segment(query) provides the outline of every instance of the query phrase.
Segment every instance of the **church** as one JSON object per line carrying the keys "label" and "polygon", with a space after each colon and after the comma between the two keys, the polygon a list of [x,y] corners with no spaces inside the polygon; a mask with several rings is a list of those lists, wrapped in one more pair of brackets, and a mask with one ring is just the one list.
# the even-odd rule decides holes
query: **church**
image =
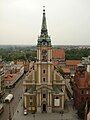
{"label": "church", "polygon": [[43,12],[42,23],[40,36],[38,37],[37,44],[37,61],[32,63],[32,64],[30,67],[29,71],[26,75],[25,79],[23,82],[23,91],[24,89],[23,98],[23,103],[24,109],[26,109],[29,111],[27,112],[34,113],[36,112],[41,113],[45,112],[49,113],[54,112],[59,112],[63,110],[64,110],[65,94],[65,81],[61,74],[58,72],[57,68],[53,65],[52,58],[52,48],[51,39],[48,33],[47,27],[46,20],[45,8],[43,8]]}

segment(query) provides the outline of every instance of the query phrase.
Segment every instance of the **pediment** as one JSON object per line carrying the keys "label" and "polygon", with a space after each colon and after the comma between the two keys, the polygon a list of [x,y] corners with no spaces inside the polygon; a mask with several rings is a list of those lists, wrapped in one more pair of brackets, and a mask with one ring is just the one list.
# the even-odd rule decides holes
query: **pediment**
{"label": "pediment", "polygon": [[36,89],[37,90],[43,90],[41,89],[46,90],[52,90],[52,86],[44,85],[39,85],[41,86],[37,86]]}

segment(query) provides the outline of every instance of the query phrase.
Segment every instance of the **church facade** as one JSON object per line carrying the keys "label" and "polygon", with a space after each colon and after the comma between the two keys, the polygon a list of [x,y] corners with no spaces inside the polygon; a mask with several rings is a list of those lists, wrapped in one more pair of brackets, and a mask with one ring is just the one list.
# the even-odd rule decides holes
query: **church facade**
{"label": "church facade", "polygon": [[28,111],[32,113],[37,112],[49,112],[47,113],[58,111],[56,112],[61,112],[59,111],[64,110],[65,94],[65,81],[62,76],[57,70],[55,66],[53,65],[52,58],[52,48],[50,36],[48,34],[47,26],[46,22],[45,9],[43,9],[43,15],[42,22],[41,33],[39,37],[38,36],[37,47],[37,61],[31,65],[29,72],[27,74],[23,83],[24,94],[23,97],[23,102],[24,108],[28,110]]}

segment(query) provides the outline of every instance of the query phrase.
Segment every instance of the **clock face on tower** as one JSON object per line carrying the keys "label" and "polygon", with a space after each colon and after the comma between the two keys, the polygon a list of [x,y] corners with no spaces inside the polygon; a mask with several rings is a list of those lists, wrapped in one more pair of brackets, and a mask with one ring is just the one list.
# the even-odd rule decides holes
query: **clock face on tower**
{"label": "clock face on tower", "polygon": [[42,61],[45,62],[47,61],[47,52],[44,48],[42,51]]}
{"label": "clock face on tower", "polygon": [[43,46],[47,45],[47,41],[45,40],[43,40],[42,43],[42,45],[45,45]]}

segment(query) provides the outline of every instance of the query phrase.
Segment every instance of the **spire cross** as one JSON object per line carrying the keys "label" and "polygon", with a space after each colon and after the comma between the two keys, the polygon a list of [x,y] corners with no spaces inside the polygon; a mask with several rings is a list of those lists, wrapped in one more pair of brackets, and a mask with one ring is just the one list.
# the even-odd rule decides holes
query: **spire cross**
{"label": "spire cross", "polygon": [[45,13],[45,6],[43,6],[43,13]]}
{"label": "spire cross", "polygon": [[45,9],[45,6],[43,6],[43,9]]}

